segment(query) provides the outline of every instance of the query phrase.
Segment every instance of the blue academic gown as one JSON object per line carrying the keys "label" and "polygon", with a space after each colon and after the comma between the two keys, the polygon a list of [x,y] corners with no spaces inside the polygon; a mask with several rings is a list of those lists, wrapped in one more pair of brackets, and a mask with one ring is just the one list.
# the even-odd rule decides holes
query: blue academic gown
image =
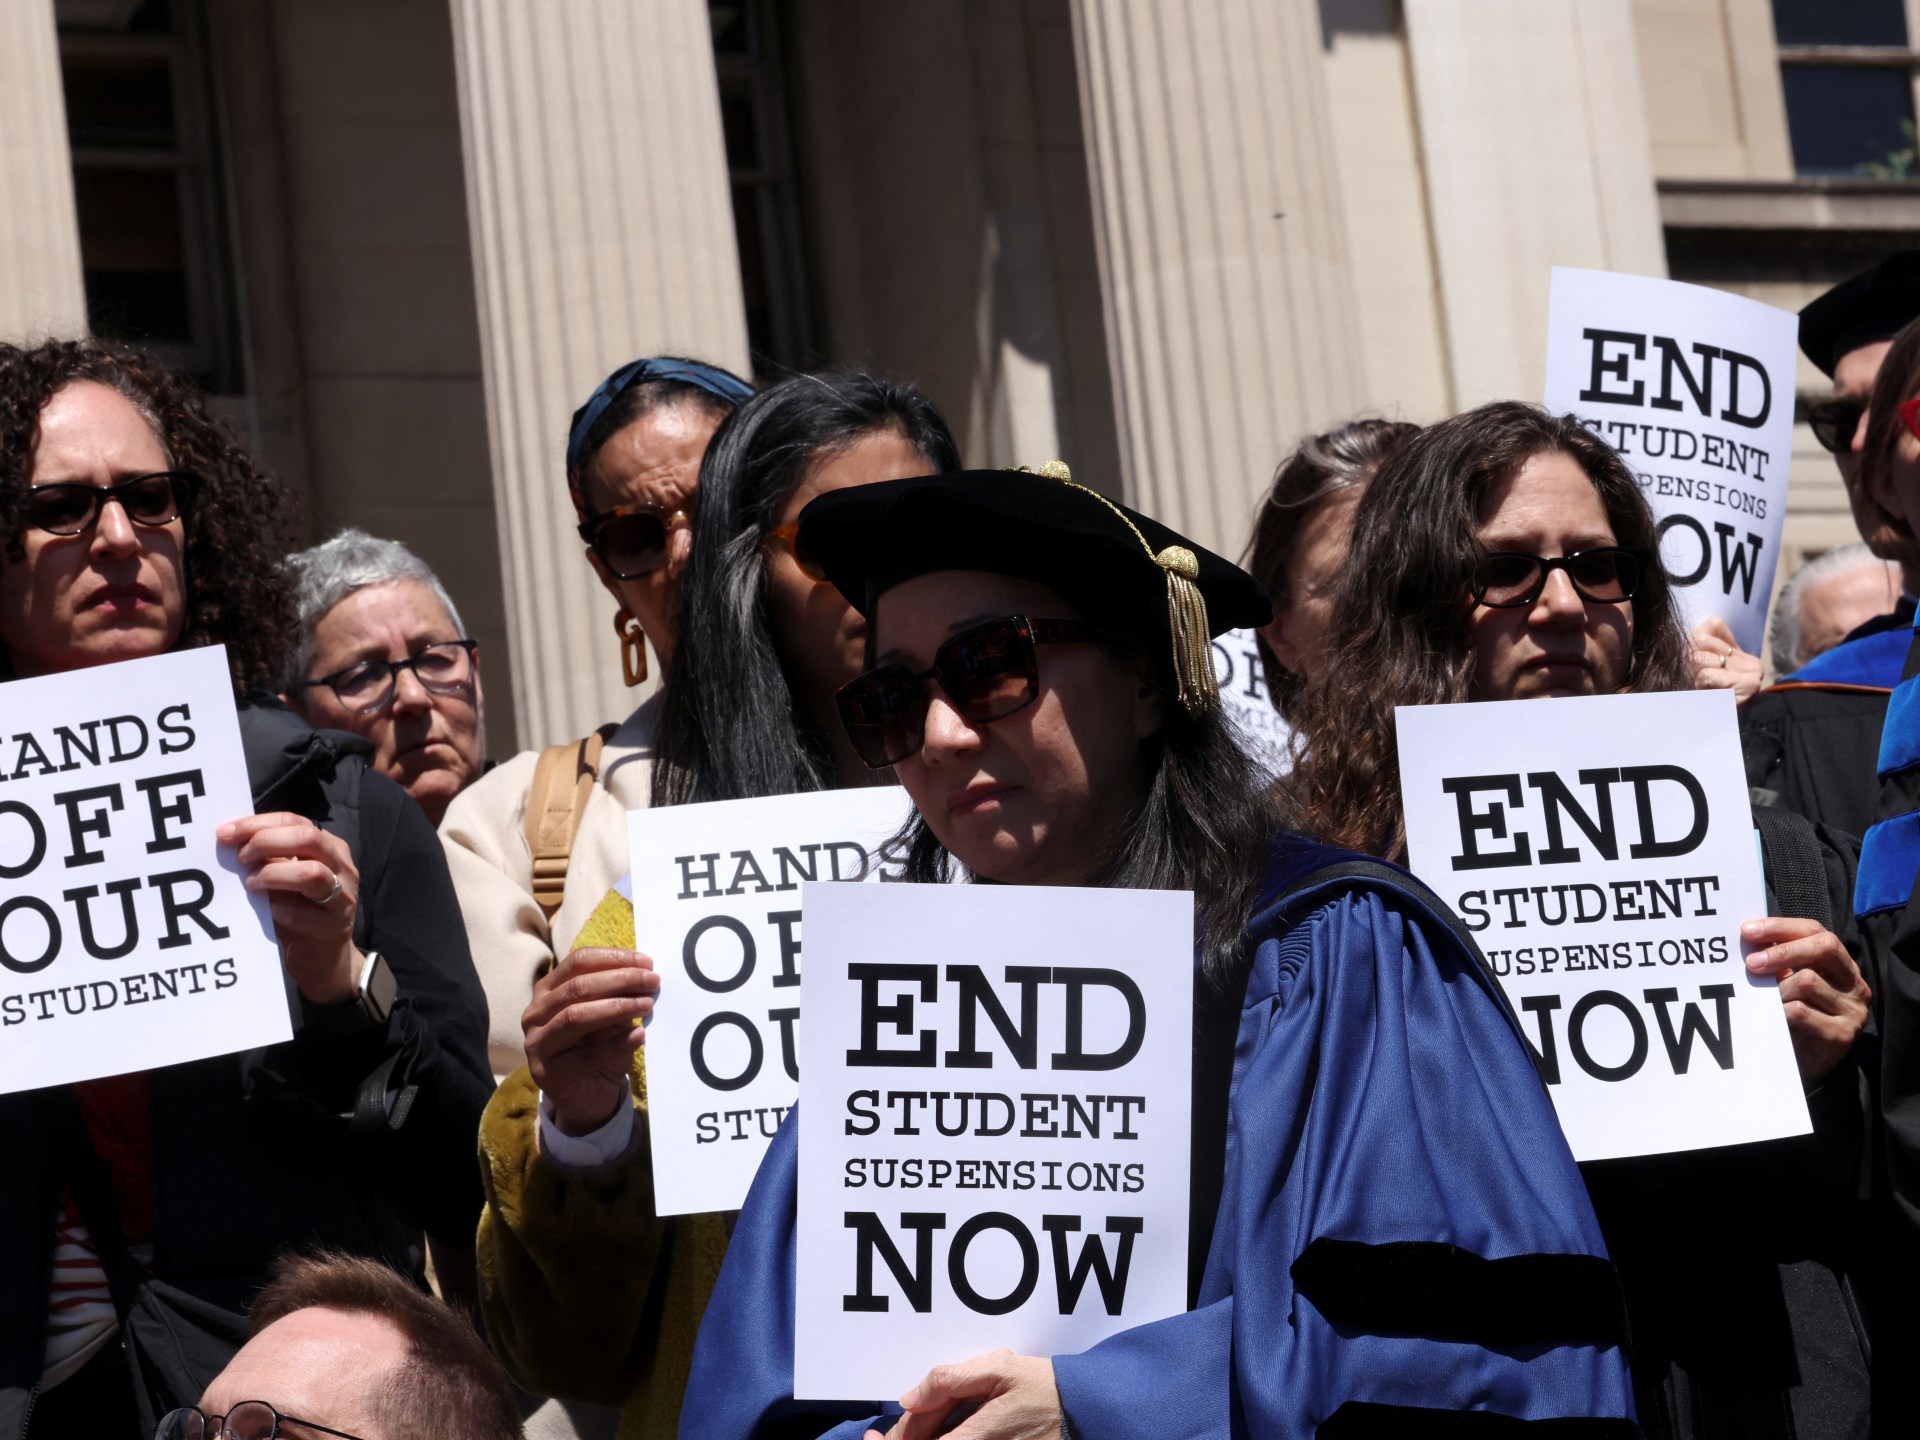
{"label": "blue academic gown", "polygon": [[[1093,1440],[1277,1437],[1423,1433],[1466,1409],[1525,1419],[1613,1416],[1619,1423],[1580,1433],[1635,1435],[1621,1299],[1585,1189],[1514,1019],[1490,976],[1426,901],[1390,880],[1334,878],[1257,912],[1249,930],[1256,948],[1239,1018],[1229,1095],[1221,1197],[1196,1308],[1053,1361],[1070,1434]],[[701,1329],[681,1420],[680,1440],[760,1440],[828,1434],[855,1440],[873,1417],[898,1413],[876,1403],[835,1406],[792,1400],[798,1130],[790,1114],[754,1181]],[[1275,860],[1268,895],[1333,861],[1356,858],[1296,841]]]}

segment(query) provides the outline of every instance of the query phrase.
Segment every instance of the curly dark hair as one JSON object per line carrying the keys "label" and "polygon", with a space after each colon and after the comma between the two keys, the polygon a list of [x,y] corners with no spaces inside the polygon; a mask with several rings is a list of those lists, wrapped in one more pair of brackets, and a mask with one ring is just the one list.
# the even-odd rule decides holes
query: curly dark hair
{"label": "curly dark hair", "polygon": [[1398,706],[1468,701],[1475,656],[1469,626],[1471,577],[1483,553],[1478,537],[1489,497],[1535,455],[1559,452],[1579,464],[1595,488],[1619,545],[1646,552],[1650,560],[1632,602],[1633,632],[1625,692],[1688,690],[1693,684],[1688,643],[1659,551],[1654,516],[1634,475],[1613,449],[1574,419],[1519,402],[1494,402],[1426,428],[1384,463],[1361,501],[1321,660],[1309,679],[1293,722],[1305,754],[1280,791],[1289,827],[1343,847],[1399,859],[1404,850],[1394,710]]}
{"label": "curly dark hair", "polygon": [[293,600],[281,570],[292,536],[295,507],[287,488],[259,468],[226,425],[211,415],[193,382],[129,348],[96,340],[51,340],[29,347],[0,343],[0,533],[6,537],[6,564],[20,555],[23,501],[29,486],[41,412],[54,393],[74,381],[95,381],[126,397],[152,424],[174,468],[195,472],[203,482],[187,519],[184,556],[187,608],[180,648],[226,645],[236,692],[277,682],[282,656],[296,634]]}

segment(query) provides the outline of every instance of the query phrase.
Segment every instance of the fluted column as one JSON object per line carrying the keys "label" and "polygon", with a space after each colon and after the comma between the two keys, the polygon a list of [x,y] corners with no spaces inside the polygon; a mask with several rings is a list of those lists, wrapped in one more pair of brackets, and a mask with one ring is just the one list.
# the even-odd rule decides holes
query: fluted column
{"label": "fluted column", "polygon": [[1344,417],[1362,401],[1352,276],[1333,169],[1315,0],[1075,0],[1073,18],[1125,491],[1130,502],[1231,555],[1244,545],[1252,506],[1283,453],[1303,432]]}
{"label": "fluted column", "polygon": [[1539,399],[1543,385],[1550,271],[1556,264],[1665,277],[1666,266],[1631,0],[1404,0],[1405,20],[1446,342],[1456,403],[1462,408],[1499,398]]}
{"label": "fluted column", "polygon": [[635,695],[622,687],[610,603],[584,563],[564,485],[563,460],[568,417],[606,372],[636,355],[688,353],[745,371],[746,329],[707,8],[701,0],[576,0],[531,6],[522,0],[451,0],[492,457],[521,743],[534,746],[573,737],[632,708]]}
{"label": "fluted column", "polygon": [[0,6],[0,338],[15,340],[85,333],[86,311],[74,192],[52,0],[11,0]]}

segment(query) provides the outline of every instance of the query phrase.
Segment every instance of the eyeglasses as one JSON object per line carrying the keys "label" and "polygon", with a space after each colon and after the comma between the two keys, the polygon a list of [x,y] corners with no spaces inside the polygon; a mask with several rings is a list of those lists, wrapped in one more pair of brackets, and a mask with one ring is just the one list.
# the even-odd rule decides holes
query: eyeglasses
{"label": "eyeglasses", "polygon": [[773,528],[764,535],[757,546],[763,553],[776,544],[784,544],[791,553],[796,565],[805,576],[818,584],[828,583],[830,578],[824,569],[817,561],[802,555],[798,545],[799,522],[790,522]]}
{"label": "eyeglasses", "polygon": [[1638,587],[1646,557],[1641,552],[1621,547],[1599,547],[1560,557],[1541,557],[1521,552],[1491,552],[1481,559],[1470,584],[1475,601],[1491,608],[1517,608],[1537,603],[1548,577],[1555,570],[1564,571],[1580,599],[1593,603],[1617,603],[1632,599]]}
{"label": "eyeglasses", "polygon": [[1835,397],[1808,406],[1807,421],[1817,442],[1831,454],[1848,453],[1867,405],[1859,398]]}
{"label": "eyeglasses", "polygon": [[922,745],[928,702],[925,681],[934,678],[959,714],[976,726],[1006,718],[1033,702],[1040,689],[1035,645],[1087,642],[1097,636],[1092,626],[1077,620],[1035,620],[1011,615],[966,630],[938,647],[932,667],[919,673],[899,663],[868,671],[843,686],[835,696],[845,729],[862,761],[870,768],[883,769],[916,753]]}
{"label": "eyeglasses", "polygon": [[182,471],[167,471],[135,476],[104,488],[77,482],[61,482],[36,486],[27,491],[24,518],[27,525],[53,535],[71,537],[87,532],[97,523],[103,506],[110,500],[118,503],[132,522],[152,529],[163,526],[187,513],[201,483],[198,475]]}
{"label": "eyeglasses", "polygon": [[185,1407],[173,1410],[162,1416],[155,1427],[154,1440],[279,1440],[282,1425],[292,1425],[348,1440],[359,1440],[346,1432],[310,1421],[283,1415],[266,1401],[250,1400],[237,1403],[222,1417],[209,1416],[196,1407]]}
{"label": "eyeglasses", "polygon": [[667,561],[670,531],[690,523],[690,513],[684,509],[668,509],[645,501],[620,507],[588,518],[577,527],[578,534],[618,579],[635,579],[652,572]]}
{"label": "eyeglasses", "polygon": [[305,690],[323,686],[332,689],[341,704],[354,713],[371,713],[387,706],[395,691],[399,672],[410,669],[425,690],[438,695],[459,693],[470,686],[473,676],[473,658],[478,642],[468,639],[431,643],[406,660],[365,659],[327,676],[295,682],[291,689]]}

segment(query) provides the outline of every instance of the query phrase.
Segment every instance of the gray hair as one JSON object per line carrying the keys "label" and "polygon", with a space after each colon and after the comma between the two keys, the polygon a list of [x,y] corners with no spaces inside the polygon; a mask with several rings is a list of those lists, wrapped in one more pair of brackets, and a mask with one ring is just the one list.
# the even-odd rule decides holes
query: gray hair
{"label": "gray hair", "polygon": [[1834,578],[1857,567],[1879,566],[1893,568],[1897,563],[1877,557],[1864,541],[1856,541],[1826,551],[1800,566],[1784,584],[1776,600],[1769,624],[1768,640],[1771,662],[1777,674],[1789,674],[1815,657],[1802,655],[1800,600],[1806,588]]}
{"label": "gray hair", "polygon": [[293,586],[298,622],[296,641],[288,663],[285,684],[302,679],[312,658],[314,629],[323,617],[336,605],[358,591],[371,586],[410,580],[425,586],[443,606],[457,634],[464,637],[464,627],[453,600],[430,567],[401,542],[374,537],[356,528],[348,528],[321,544],[291,555],[286,562],[288,577]]}

